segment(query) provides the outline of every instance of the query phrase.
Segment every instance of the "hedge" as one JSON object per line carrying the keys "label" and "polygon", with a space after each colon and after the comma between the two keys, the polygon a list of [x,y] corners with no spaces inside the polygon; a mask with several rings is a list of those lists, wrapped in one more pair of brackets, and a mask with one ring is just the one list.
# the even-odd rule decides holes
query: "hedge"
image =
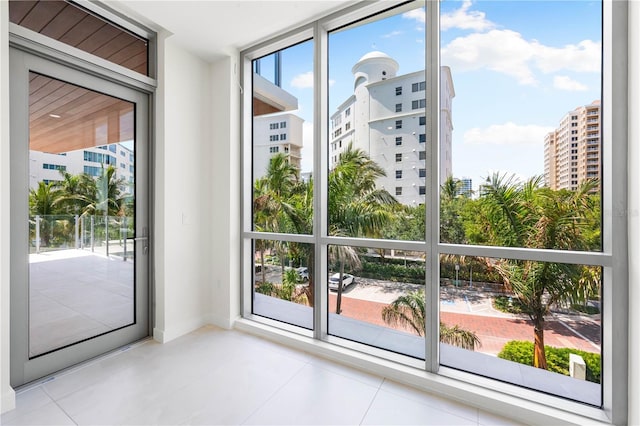
{"label": "hedge", "polygon": [[[569,376],[569,355],[572,353],[581,356],[584,360],[587,368],[586,375],[586,380],[596,383],[600,383],[601,369],[601,358],[600,354],[594,353],[568,348],[558,348],[545,345],[545,352],[547,363],[547,370]],[[508,341],[498,355],[499,358],[533,366],[533,360],[534,346],[533,342],[527,341]]]}

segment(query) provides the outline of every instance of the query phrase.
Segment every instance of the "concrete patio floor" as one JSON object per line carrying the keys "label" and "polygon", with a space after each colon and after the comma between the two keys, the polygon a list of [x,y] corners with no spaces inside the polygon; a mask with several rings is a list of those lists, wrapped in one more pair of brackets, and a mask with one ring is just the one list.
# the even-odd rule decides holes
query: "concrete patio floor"
{"label": "concrete patio floor", "polygon": [[29,291],[30,304],[29,315],[29,356],[33,357],[76,342],[99,335],[132,323],[134,319],[134,265],[132,261],[123,261],[121,257],[109,257],[89,251],[71,249],[29,255],[30,286]]}

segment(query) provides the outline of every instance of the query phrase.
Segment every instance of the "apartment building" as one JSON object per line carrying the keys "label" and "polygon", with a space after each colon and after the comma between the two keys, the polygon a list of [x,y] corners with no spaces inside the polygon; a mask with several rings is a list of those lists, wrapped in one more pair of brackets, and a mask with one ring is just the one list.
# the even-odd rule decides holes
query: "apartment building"
{"label": "apartment building", "polygon": [[[544,147],[544,171],[545,185],[553,189],[563,189],[576,190],[581,183],[588,179],[600,182],[602,158],[600,126],[601,120],[601,112],[600,101],[596,100],[589,105],[581,106],[563,116],[559,123],[559,127],[545,136]],[[599,192],[600,184],[593,191]]]}
{"label": "apartment building", "polygon": [[[386,176],[379,178],[377,185],[394,195],[399,202],[408,205],[424,204],[425,196],[426,161],[428,141],[426,119],[426,96],[425,71],[419,71],[397,76],[399,65],[392,57],[382,52],[374,51],[362,56],[352,69],[354,80],[354,93],[340,104],[331,117],[329,164],[332,169],[339,160],[340,155],[351,143],[354,148],[363,150],[385,171]],[[452,100],[455,95],[450,68],[441,66],[440,137],[440,164],[439,177],[441,182],[452,174],[451,144],[452,140]]]}
{"label": "apartment building", "polygon": [[303,126],[304,120],[298,116],[290,113],[282,114],[270,114],[257,116],[254,118],[253,135],[253,153],[254,157],[253,168],[253,177],[256,179],[265,175],[271,158],[276,154],[281,153],[285,155],[290,164],[294,166],[299,170],[301,165],[301,151],[303,144]]}
{"label": "apartment building", "polygon": [[134,151],[124,144],[117,143],[79,150],[59,153],[52,153],[33,150],[29,152],[30,169],[29,180],[29,188],[37,188],[39,182],[43,181],[47,183],[62,180],[61,171],[76,175],[77,174],[85,173],[93,177],[99,176],[104,168],[112,165],[115,169],[116,179],[121,179],[125,184],[122,191],[131,191],[129,184],[133,183],[135,172],[135,160]]}

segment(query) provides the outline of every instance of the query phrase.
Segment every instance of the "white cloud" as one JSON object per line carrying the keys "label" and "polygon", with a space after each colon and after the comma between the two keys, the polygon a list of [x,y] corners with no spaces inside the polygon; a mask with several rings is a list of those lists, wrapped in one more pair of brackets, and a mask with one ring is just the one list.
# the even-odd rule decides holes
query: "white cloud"
{"label": "white cloud", "polygon": [[485,18],[485,12],[477,11],[468,11],[472,4],[471,0],[466,0],[459,9],[449,13],[445,13],[440,16],[440,28],[443,31],[453,28],[478,31],[484,31],[495,27],[495,24]]}
{"label": "white cloud", "polygon": [[304,88],[313,88],[314,82],[314,75],[312,71],[308,71],[310,72],[303,73],[296,76],[292,79],[291,84],[292,87],[303,89]]}
{"label": "white cloud", "polygon": [[492,125],[485,128],[472,128],[464,133],[463,138],[465,144],[524,145],[542,145],[546,134],[554,130],[554,127],[549,127],[534,125],[518,125],[512,122],[508,122],[504,124]]}
{"label": "white cloud", "polygon": [[541,45],[536,42],[537,53],[535,58],[536,64],[543,72],[549,73],[564,69],[580,72],[599,72],[601,67],[601,43],[588,40],[584,40],[576,44],[570,44],[559,48]]}
{"label": "white cloud", "polygon": [[390,38],[398,36],[404,33],[401,31],[396,30],[389,33],[382,35],[381,38]]}
{"label": "white cloud", "polygon": [[[291,86],[298,89],[313,88],[314,84],[314,75],[312,71],[309,71],[298,75],[293,78],[291,82]],[[329,86],[333,86],[335,84],[335,80],[329,80]]]}
{"label": "white cloud", "polygon": [[402,16],[405,18],[409,19],[413,19],[417,21],[422,24],[426,24],[426,17],[425,10],[424,8],[420,8],[418,9],[414,9],[403,14]]}
{"label": "white cloud", "polygon": [[560,47],[545,46],[535,40],[525,40],[520,33],[510,30],[498,30],[494,29],[485,33],[476,33],[454,39],[446,46],[441,51],[442,62],[458,72],[482,69],[487,69],[508,75],[516,79],[522,85],[535,85],[537,81],[533,70],[549,73],[561,70],[567,70],[579,72],[598,72],[600,68],[600,43],[587,40],[582,41],[577,44]]}
{"label": "white cloud", "polygon": [[453,40],[441,50],[442,64],[450,66],[453,71],[468,71],[482,69],[488,69],[505,74],[515,78],[522,84],[535,84],[536,80],[530,68],[529,64],[534,54],[531,44],[522,38],[519,33],[509,30],[492,30],[486,33],[476,33],[463,37],[459,37]]}
{"label": "white cloud", "polygon": [[553,82],[554,88],[561,90],[570,91],[584,91],[589,90],[587,86],[574,80],[567,76],[554,76]]}

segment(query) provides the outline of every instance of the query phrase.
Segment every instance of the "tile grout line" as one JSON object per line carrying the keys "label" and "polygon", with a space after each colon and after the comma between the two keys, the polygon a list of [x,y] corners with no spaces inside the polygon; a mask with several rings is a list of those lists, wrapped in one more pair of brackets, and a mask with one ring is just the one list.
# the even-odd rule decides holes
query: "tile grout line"
{"label": "tile grout line", "polygon": [[[77,426],[78,424],[75,420],[58,402],[46,389],[44,385],[47,382],[51,380],[48,380],[40,384],[40,386],[43,392],[51,399],[52,403],[56,405],[73,424]],[[55,379],[55,375],[52,379],[52,380]]]}
{"label": "tile grout line", "polygon": [[361,421],[357,424],[362,425],[368,413],[376,399],[378,395],[381,390],[382,386],[387,379],[383,376],[382,379],[376,390],[376,392],[373,396],[370,403],[369,404],[363,415]]}
{"label": "tile grout line", "polygon": [[263,407],[269,403],[276,395],[279,392],[287,385],[298,375],[300,374],[303,369],[311,364],[309,361],[305,361],[303,365],[299,368],[297,372],[291,376],[288,380],[276,389],[274,391],[266,400],[252,411],[244,420],[239,423],[240,425],[244,425],[253,415]]}

